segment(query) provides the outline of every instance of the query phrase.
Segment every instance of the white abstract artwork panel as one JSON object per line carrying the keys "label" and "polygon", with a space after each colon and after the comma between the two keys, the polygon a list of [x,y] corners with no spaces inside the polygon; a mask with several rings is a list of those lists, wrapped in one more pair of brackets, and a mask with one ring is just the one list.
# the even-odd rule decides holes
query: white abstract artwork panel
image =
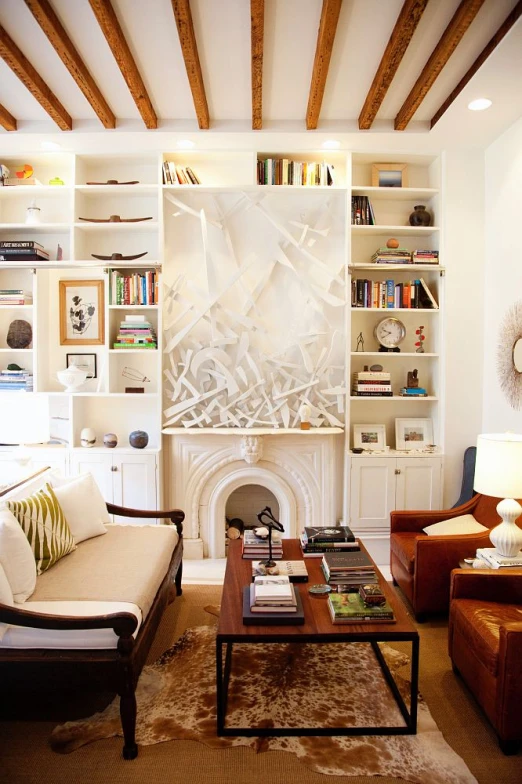
{"label": "white abstract artwork panel", "polygon": [[252,191],[214,194],[177,192],[165,194],[166,269],[170,278],[165,280],[164,307],[165,395],[164,426],[220,428],[237,427],[299,427],[299,408],[306,403],[310,409],[310,421],[313,426],[344,426],[345,380],[345,195],[337,192],[290,191],[286,188],[284,193]]}

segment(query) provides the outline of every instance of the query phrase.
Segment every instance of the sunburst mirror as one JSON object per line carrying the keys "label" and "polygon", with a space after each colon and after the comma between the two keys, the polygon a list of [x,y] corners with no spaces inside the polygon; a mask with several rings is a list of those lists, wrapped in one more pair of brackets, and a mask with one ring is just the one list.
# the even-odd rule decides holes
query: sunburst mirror
{"label": "sunburst mirror", "polygon": [[497,352],[497,370],[501,388],[512,407],[517,410],[522,407],[522,301],[517,301],[507,312],[501,324]]}

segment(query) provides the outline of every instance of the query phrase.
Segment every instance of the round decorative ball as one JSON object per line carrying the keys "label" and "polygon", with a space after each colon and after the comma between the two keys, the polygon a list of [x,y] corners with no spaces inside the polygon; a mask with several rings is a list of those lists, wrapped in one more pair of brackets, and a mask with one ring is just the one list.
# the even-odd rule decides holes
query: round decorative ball
{"label": "round decorative ball", "polygon": [[389,248],[394,249],[399,247],[399,241],[395,238],[391,238],[387,241],[386,246]]}
{"label": "round decorative ball", "polygon": [[32,329],[31,324],[27,321],[19,319],[15,319],[9,326],[6,341],[9,348],[18,349],[28,348],[32,341]]}
{"label": "round decorative ball", "polygon": [[118,439],[116,434],[112,433],[106,433],[103,438],[103,442],[105,447],[110,448],[115,448],[118,442]]}
{"label": "round decorative ball", "polygon": [[149,439],[148,435],[145,431],[137,430],[132,432],[129,436],[129,442],[131,446],[138,449],[142,449],[146,447],[148,443]]}
{"label": "round decorative ball", "polygon": [[94,446],[96,442],[96,436],[95,431],[91,428],[82,428],[80,435],[80,440],[81,446],[89,448]]}

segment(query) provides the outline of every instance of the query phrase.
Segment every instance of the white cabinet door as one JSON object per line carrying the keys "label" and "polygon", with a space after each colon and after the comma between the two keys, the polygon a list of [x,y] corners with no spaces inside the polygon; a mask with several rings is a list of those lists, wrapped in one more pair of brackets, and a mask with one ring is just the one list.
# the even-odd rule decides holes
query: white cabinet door
{"label": "white cabinet door", "polygon": [[440,458],[396,458],[396,492],[394,509],[401,510],[427,510],[440,509],[441,501],[441,478],[442,462]]}
{"label": "white cabinet door", "polygon": [[[114,459],[112,475],[115,504],[130,508],[145,509],[158,509],[157,488],[157,454],[149,454],[137,453],[113,455]],[[117,517],[116,522],[138,523],[143,522],[153,523],[153,520]]]}
{"label": "white cabinet door", "polygon": [[396,479],[395,474],[395,461],[388,458],[366,458],[360,459],[351,458],[350,499],[350,524],[357,528],[380,528],[384,526],[389,527],[389,515],[390,509],[394,508]]}
{"label": "white cabinet door", "polygon": [[105,454],[97,452],[91,452],[87,449],[80,451],[73,451],[71,454],[71,475],[75,475],[88,472],[92,474],[106,502],[114,502],[113,482],[111,469],[113,464],[113,458],[112,454]]}

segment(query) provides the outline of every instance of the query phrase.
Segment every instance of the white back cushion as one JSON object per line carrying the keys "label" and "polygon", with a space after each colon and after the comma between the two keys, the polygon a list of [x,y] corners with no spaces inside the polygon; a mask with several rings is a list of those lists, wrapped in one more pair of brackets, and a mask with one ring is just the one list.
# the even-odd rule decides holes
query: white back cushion
{"label": "white back cushion", "polygon": [[488,531],[489,529],[481,524],[470,514],[462,515],[427,526],[422,530],[428,535],[457,535],[477,533]]}
{"label": "white back cushion", "polygon": [[[0,563],[0,603],[11,606],[13,605],[13,597],[11,589],[4,570]],[[9,625],[4,623],[0,623],[0,642],[9,627]]]}
{"label": "white back cushion", "polygon": [[33,594],[36,584],[36,564],[34,555],[28,540],[16,518],[8,509],[0,509],[0,561],[10,586],[14,600],[18,603],[24,602]]}
{"label": "white back cushion", "polygon": [[107,533],[103,523],[111,523],[105,502],[93,477],[89,472],[66,480],[60,479],[53,481],[53,489],[70,528],[76,544],[93,537]]}

